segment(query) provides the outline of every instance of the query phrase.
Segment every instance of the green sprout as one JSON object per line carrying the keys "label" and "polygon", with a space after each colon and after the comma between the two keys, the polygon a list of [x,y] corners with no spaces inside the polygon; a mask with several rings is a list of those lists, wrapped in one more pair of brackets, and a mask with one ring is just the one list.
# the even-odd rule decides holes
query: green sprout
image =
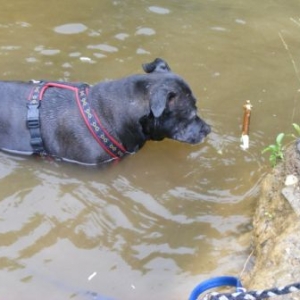
{"label": "green sprout", "polygon": [[297,134],[297,136],[293,134],[292,135],[293,138],[297,138],[300,137],[300,126],[298,124],[294,123],[292,125],[295,130]]}
{"label": "green sprout", "polygon": [[[283,160],[284,156],[283,149],[282,141],[285,135],[284,133],[281,133],[277,135],[275,144],[272,144],[267,147],[263,149],[262,154],[267,153],[265,152],[270,152],[269,160],[271,163],[272,167],[275,167],[279,160]],[[300,127],[298,126],[296,130],[299,129],[299,134],[300,132]],[[294,127],[295,129],[295,126]]]}

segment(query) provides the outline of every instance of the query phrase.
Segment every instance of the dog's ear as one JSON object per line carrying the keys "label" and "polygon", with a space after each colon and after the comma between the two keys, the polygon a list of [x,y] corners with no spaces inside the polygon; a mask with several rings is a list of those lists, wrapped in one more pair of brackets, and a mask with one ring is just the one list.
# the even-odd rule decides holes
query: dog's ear
{"label": "dog's ear", "polygon": [[167,106],[168,101],[173,98],[176,94],[176,93],[171,91],[167,89],[158,89],[150,98],[150,109],[154,116],[156,118],[160,117]]}
{"label": "dog's ear", "polygon": [[171,70],[167,62],[160,58],[156,58],[153,62],[143,64],[142,66],[143,70],[147,73],[159,72],[162,73],[167,72],[171,72]]}

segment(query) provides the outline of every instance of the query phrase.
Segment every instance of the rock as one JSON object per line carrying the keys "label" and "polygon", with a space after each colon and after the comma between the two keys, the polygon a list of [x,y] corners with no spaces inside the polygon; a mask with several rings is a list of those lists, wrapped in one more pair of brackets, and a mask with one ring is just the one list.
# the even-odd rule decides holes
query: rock
{"label": "rock", "polygon": [[296,149],[299,154],[300,152],[300,140],[299,138],[296,142]]}
{"label": "rock", "polygon": [[283,188],[282,191],[283,196],[288,200],[291,206],[299,218],[300,216],[300,192],[299,188],[296,188],[292,186],[288,186]]}
{"label": "rock", "polygon": [[285,181],[285,185],[288,186],[295,186],[299,181],[297,177],[298,176],[296,176],[292,174],[288,175],[287,174]]}
{"label": "rock", "polygon": [[[259,290],[288,285],[300,281],[300,240],[299,236],[300,228],[300,204],[300,194],[298,184],[283,186],[287,175],[291,174],[296,177],[299,183],[300,175],[300,154],[297,149],[298,144],[294,144],[285,151],[284,161],[275,167],[270,174],[265,177],[261,185],[261,191],[253,221],[253,232],[252,236],[253,246],[253,264],[247,272],[242,275],[242,281],[245,287],[249,290]],[[273,297],[271,299],[300,300],[300,292],[286,295],[287,296]]]}

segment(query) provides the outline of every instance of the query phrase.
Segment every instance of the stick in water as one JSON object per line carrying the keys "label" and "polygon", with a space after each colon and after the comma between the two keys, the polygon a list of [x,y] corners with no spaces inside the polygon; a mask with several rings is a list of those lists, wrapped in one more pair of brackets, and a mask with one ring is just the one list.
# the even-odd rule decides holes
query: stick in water
{"label": "stick in water", "polygon": [[245,105],[243,106],[244,110],[243,124],[242,129],[242,135],[241,140],[242,142],[241,147],[243,150],[247,150],[249,147],[249,128],[251,112],[252,106],[250,102],[250,100],[247,100]]}

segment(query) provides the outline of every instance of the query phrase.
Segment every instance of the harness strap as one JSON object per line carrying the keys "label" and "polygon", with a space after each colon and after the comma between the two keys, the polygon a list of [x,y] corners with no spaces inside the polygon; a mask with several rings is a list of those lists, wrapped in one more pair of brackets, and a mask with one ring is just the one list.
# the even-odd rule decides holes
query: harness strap
{"label": "harness strap", "polygon": [[30,94],[27,105],[28,110],[27,111],[27,117],[26,121],[27,127],[29,130],[31,138],[30,142],[33,149],[33,152],[37,154],[44,155],[46,154],[41,136],[40,125],[40,121],[39,110],[40,104],[39,95],[42,88],[44,84],[45,83],[41,82],[33,88]]}
{"label": "harness strap", "polygon": [[124,156],[126,152],[125,148],[112,137],[106,130],[100,121],[94,110],[91,107],[86,97],[85,86],[79,87],[79,91],[76,96],[76,99],[78,107],[87,127],[92,135],[101,147],[113,158],[120,158]]}
{"label": "harness strap", "polygon": [[39,108],[43,95],[48,87],[52,87],[68,89],[75,93],[76,103],[88,129],[97,142],[112,158],[117,159],[122,157],[127,153],[126,149],[111,136],[104,127],[97,115],[90,105],[87,98],[89,85],[85,84],[69,84],[57,82],[39,82],[32,90],[29,97],[29,102],[27,105],[28,109],[27,116],[27,126],[30,132],[31,138],[31,143],[34,153],[45,155],[46,154],[41,137],[39,115]]}

